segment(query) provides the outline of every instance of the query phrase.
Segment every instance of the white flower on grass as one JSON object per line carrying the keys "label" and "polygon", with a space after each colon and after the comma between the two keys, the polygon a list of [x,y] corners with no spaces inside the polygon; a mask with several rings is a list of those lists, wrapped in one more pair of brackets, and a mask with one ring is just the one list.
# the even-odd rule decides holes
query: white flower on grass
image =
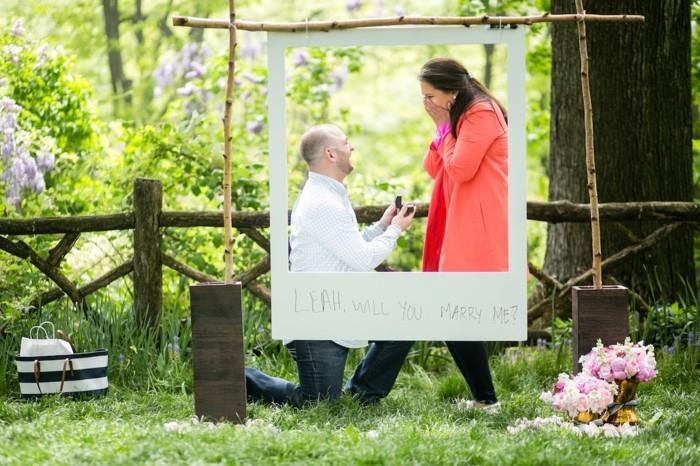
{"label": "white flower on grass", "polygon": [[617,427],[611,424],[602,424],[604,425],[600,428],[602,432],[605,437],[618,437],[620,436],[620,432],[619,432]]}
{"label": "white flower on grass", "polygon": [[189,428],[188,424],[176,421],[172,421],[164,424],[164,429],[168,432],[183,433]]}
{"label": "white flower on grass", "polygon": [[618,427],[618,431],[621,437],[632,437],[637,435],[641,432],[640,431],[639,427],[630,425],[631,424],[626,423],[621,426]]}
{"label": "white flower on grass", "polygon": [[474,404],[473,400],[464,399],[461,399],[457,400],[456,405],[457,409],[462,410],[470,409],[473,408]]}
{"label": "white flower on grass", "polygon": [[366,432],[365,431],[364,435],[367,439],[372,440],[377,440],[379,437],[379,433],[375,430],[371,430]]}
{"label": "white flower on grass", "polygon": [[205,421],[205,419],[203,415],[200,419],[200,417],[193,415],[190,420],[192,425],[209,429],[213,429],[217,428],[222,425],[225,423],[221,423],[217,424],[209,421]]}
{"label": "white flower on grass", "polygon": [[509,433],[518,433],[524,430],[531,429],[543,429],[549,427],[558,427],[567,425],[557,416],[551,416],[546,418],[538,417],[534,419],[519,418],[513,426],[508,426],[507,429]]}
{"label": "white flower on grass", "polygon": [[516,434],[525,430],[536,429],[543,429],[557,427],[564,429],[578,436],[598,437],[602,435],[609,438],[630,437],[638,435],[641,431],[638,426],[630,426],[628,423],[621,426],[615,426],[611,424],[606,424],[598,425],[594,423],[582,424],[576,424],[562,419],[556,416],[552,416],[547,418],[538,417],[534,419],[519,418],[515,424],[507,427],[507,433]]}
{"label": "white flower on grass", "polygon": [[279,428],[268,422],[262,419],[249,419],[244,423],[246,424],[237,425],[237,427],[246,430],[255,430],[267,432],[272,433],[278,433],[280,432]]}
{"label": "white flower on grass", "polygon": [[599,433],[599,427],[592,423],[588,423],[586,424],[582,424],[578,425],[578,430],[583,433],[590,437],[594,437],[598,435]]}

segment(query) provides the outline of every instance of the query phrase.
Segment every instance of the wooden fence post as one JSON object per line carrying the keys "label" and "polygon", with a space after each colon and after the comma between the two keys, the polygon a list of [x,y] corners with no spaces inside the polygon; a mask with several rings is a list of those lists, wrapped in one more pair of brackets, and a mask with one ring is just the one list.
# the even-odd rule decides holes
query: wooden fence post
{"label": "wooden fence post", "polygon": [[137,320],[140,324],[154,328],[159,324],[162,308],[162,295],[161,236],[159,226],[159,220],[162,209],[162,184],[157,180],[137,178],[134,183],[133,199],[134,209],[134,255],[133,259],[134,303],[134,308]]}

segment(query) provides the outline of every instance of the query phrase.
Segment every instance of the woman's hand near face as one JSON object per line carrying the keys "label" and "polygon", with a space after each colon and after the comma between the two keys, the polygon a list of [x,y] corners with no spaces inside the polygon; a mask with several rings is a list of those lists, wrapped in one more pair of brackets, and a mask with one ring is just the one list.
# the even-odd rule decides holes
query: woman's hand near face
{"label": "woman's hand near face", "polygon": [[423,100],[424,108],[433,121],[437,127],[444,123],[450,123],[449,109],[441,107],[436,104],[429,98],[424,98]]}

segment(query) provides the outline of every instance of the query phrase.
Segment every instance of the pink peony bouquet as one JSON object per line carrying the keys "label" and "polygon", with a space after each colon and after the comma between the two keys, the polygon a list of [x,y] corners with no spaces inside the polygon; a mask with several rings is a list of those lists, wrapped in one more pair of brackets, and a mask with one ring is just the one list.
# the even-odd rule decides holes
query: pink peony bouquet
{"label": "pink peony bouquet", "polygon": [[566,373],[560,374],[552,392],[543,392],[539,399],[549,404],[556,410],[566,412],[573,417],[579,413],[589,411],[598,414],[603,412],[613,400],[617,390],[616,384],[604,381],[590,374],[582,372],[572,378]]}
{"label": "pink peony bouquet", "polygon": [[638,382],[647,382],[656,376],[656,363],[653,345],[644,346],[642,342],[632,344],[629,336],[623,344],[604,346],[600,340],[590,353],[579,358],[583,368],[583,372],[608,382],[618,381],[628,379]]}

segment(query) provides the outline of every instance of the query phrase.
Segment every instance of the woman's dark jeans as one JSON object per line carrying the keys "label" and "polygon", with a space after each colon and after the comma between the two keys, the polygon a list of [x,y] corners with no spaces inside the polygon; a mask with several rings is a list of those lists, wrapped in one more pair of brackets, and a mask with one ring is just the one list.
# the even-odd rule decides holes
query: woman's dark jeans
{"label": "woman's dark jeans", "polygon": [[475,400],[489,404],[497,402],[497,400],[489,366],[488,356],[485,343],[480,341],[451,341],[446,344],[456,364],[466,381],[470,389]]}
{"label": "woman's dark jeans", "polygon": [[[346,386],[346,390],[358,396],[361,400],[369,402],[376,401],[386,396],[392,388],[401,367],[413,343],[409,341],[398,341],[394,342],[374,342],[368,352],[356,369],[355,373]],[[487,351],[484,342],[463,341],[445,342],[456,364],[466,381],[475,399],[489,404],[497,401],[489,366]]]}

